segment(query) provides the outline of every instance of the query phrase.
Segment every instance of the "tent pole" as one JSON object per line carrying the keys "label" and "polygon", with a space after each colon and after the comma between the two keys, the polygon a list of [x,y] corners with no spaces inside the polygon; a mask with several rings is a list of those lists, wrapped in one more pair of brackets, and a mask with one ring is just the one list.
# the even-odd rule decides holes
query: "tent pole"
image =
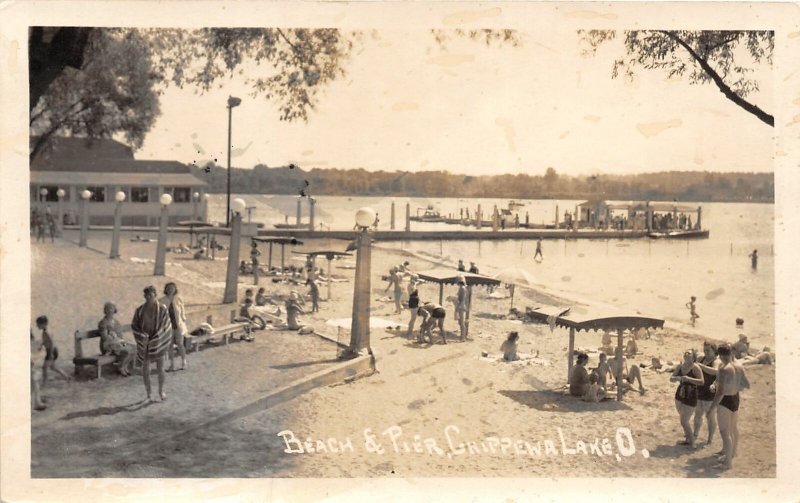
{"label": "tent pole", "polygon": [[469,337],[469,320],[471,308],[472,285],[468,285],[467,288],[467,306],[465,316],[465,338]]}
{"label": "tent pole", "polygon": [[331,279],[332,281],[331,274],[331,261],[329,258],[327,261],[327,274],[328,278],[327,285],[327,300],[331,300]]}
{"label": "tent pole", "polygon": [[573,366],[574,348],[575,328],[571,326],[569,335],[568,356],[568,382],[571,375],[572,368]]}
{"label": "tent pole", "polygon": [[442,305],[443,301],[443,283],[440,283],[439,296],[439,305]]}
{"label": "tent pole", "polygon": [[285,244],[281,243],[281,272],[285,271]]}
{"label": "tent pole", "polygon": [[617,380],[617,400],[622,402],[623,388],[622,380],[623,364],[623,351],[622,347],[623,341],[623,331],[620,327],[617,330],[617,347],[615,351],[615,355],[617,363],[616,382]]}
{"label": "tent pole", "polygon": [[271,241],[269,244],[268,267],[269,271],[271,274],[272,266],[272,256],[273,244]]}

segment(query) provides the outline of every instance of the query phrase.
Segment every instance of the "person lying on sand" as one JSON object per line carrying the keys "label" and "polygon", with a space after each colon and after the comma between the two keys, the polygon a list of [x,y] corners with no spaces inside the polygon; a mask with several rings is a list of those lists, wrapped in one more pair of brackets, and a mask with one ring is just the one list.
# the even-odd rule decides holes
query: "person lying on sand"
{"label": "person lying on sand", "polygon": [[746,356],[750,356],[749,348],[750,344],[746,335],[739,333],[739,340],[735,343],[731,345],[733,353],[735,359],[741,359]]}
{"label": "person lying on sand", "polygon": [[761,364],[766,365],[773,365],[775,361],[775,353],[771,352],[770,347],[764,347],[763,350],[754,356],[746,356],[738,362],[742,365],[757,365]]}

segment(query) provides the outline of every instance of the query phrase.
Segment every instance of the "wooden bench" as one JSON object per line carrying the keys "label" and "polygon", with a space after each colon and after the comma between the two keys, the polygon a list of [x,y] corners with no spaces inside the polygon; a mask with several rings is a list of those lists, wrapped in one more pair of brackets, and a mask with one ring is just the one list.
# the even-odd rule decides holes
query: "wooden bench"
{"label": "wooden bench", "polygon": [[[100,331],[97,329],[86,331],[76,331],[74,335],[74,355],[73,362],[76,374],[86,365],[92,365],[96,367],[96,377],[100,379],[103,366],[113,363],[118,359],[115,355],[107,354],[104,355],[99,352],[99,347]],[[83,341],[98,338],[98,353],[90,356],[84,355],[82,345]],[[121,326],[122,333],[132,332],[131,324]]]}
{"label": "wooden bench", "polygon": [[250,334],[251,328],[251,322],[247,321],[235,321],[236,310],[231,310],[231,323],[218,327],[213,325],[213,317],[209,316],[206,320],[208,324],[214,326],[214,333],[201,335],[188,335],[184,337],[184,343],[187,348],[197,352],[199,344],[208,342],[212,339],[221,339],[224,344],[228,344],[229,339],[237,335]]}

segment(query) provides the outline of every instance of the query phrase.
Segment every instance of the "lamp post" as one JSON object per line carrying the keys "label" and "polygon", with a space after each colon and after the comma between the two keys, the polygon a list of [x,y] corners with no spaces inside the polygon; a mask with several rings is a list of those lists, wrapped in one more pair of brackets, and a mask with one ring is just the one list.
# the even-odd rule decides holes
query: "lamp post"
{"label": "lamp post", "polygon": [[356,224],[359,231],[356,240],[356,246],[357,250],[356,263],[350,345],[348,354],[352,356],[357,355],[364,348],[370,349],[370,336],[369,332],[371,283],[370,279],[371,269],[371,236],[369,230],[376,218],[376,213],[372,208],[362,207],[356,213]]}
{"label": "lamp post", "polygon": [[45,199],[49,192],[48,193],[48,189],[44,188],[41,188],[39,192],[40,194],[40,202],[43,203],[44,203]]}
{"label": "lamp post", "polygon": [[114,216],[114,223],[111,247],[109,258],[112,259],[120,258],[119,249],[120,234],[121,222],[121,212],[122,204],[126,198],[124,191],[118,191],[115,195],[116,204]]}
{"label": "lamp post", "polygon": [[66,193],[63,189],[59,188],[56,193],[58,198],[58,206],[57,213],[58,217],[57,224],[57,231],[59,238],[61,235],[61,230],[63,226],[63,198]]}
{"label": "lamp post", "polygon": [[159,200],[161,204],[161,211],[159,223],[159,230],[154,271],[154,276],[165,276],[165,261],[166,253],[167,231],[169,213],[168,212],[168,208],[172,201],[172,196],[166,193],[161,195]]}
{"label": "lamp post", "polygon": [[80,195],[81,197],[80,206],[81,204],[80,213],[81,213],[80,220],[80,226],[79,247],[87,247],[87,241],[89,222],[88,200],[91,196],[91,192],[88,190],[83,190]]}
{"label": "lamp post", "polygon": [[207,223],[208,223],[208,202],[211,196],[207,193],[203,195],[203,221]]}
{"label": "lamp post", "polygon": [[242,214],[245,210],[246,206],[246,202],[240,198],[236,198],[232,202],[233,217],[231,221],[231,239],[229,249],[225,289],[224,293],[223,302],[225,304],[237,302],[237,295],[239,264],[239,255],[241,236],[241,230]]}
{"label": "lamp post", "polygon": [[241,99],[230,96],[227,101],[228,115],[228,133],[227,156],[227,182],[226,227],[230,227],[231,207],[231,191],[230,187],[231,183],[231,153],[232,131],[232,108],[241,105]]}
{"label": "lamp post", "polygon": [[197,221],[199,216],[198,207],[198,202],[200,195],[198,192],[194,192],[192,195],[193,211],[193,215],[192,219],[196,221],[196,219]]}

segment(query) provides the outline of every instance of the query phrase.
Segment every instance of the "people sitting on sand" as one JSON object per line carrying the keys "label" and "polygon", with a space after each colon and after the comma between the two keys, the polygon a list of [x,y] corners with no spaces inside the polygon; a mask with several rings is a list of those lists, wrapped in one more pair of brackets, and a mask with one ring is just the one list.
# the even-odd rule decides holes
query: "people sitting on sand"
{"label": "people sitting on sand", "polygon": [[117,310],[116,306],[110,302],[106,302],[103,307],[104,317],[98,322],[98,330],[100,334],[100,348],[101,354],[110,354],[116,356],[116,362],[119,373],[123,376],[129,376],[132,369],[132,365],[135,354],[135,349],[134,345],[127,342],[122,335],[122,327],[115,317]]}
{"label": "people sitting on sand", "polygon": [[633,337],[628,339],[624,353],[626,357],[633,358],[637,355],[638,351],[638,347]]}
{"label": "people sitting on sand", "polygon": [[479,274],[479,270],[475,262],[470,261],[470,267],[468,271],[470,273],[475,274]]}
{"label": "people sitting on sand", "polygon": [[775,353],[771,352],[771,348],[765,346],[762,351],[753,356],[747,355],[738,362],[742,365],[773,365],[775,362]]}
{"label": "people sitting on sand", "polygon": [[739,334],[739,340],[731,345],[733,352],[734,358],[738,359],[742,359],[746,356],[750,356],[749,347],[750,345],[747,336],[744,334]]}
{"label": "people sitting on sand", "polygon": [[257,292],[255,298],[255,302],[256,306],[265,306],[269,301],[268,297],[267,297],[265,292],[265,288],[261,287],[260,287]]}
{"label": "people sitting on sand", "polygon": [[519,334],[515,331],[511,331],[507,339],[503,342],[500,349],[503,353],[503,359],[506,361],[516,361],[520,359],[517,353],[518,348]]}
{"label": "people sitting on sand", "polygon": [[607,393],[605,388],[598,383],[598,374],[593,372],[589,376],[589,382],[585,393],[582,397],[582,400],[596,403],[601,401],[606,398]]}
{"label": "people sitting on sand", "polygon": [[576,363],[571,372],[569,378],[569,391],[572,396],[583,397],[587,392],[590,382],[589,375],[585,365],[588,363],[588,354],[580,352],[577,356]]}
{"label": "people sitting on sand", "polygon": [[464,263],[462,259],[459,259],[458,261],[457,270],[460,272],[466,272],[466,268]]}
{"label": "people sitting on sand", "polygon": [[298,318],[298,314],[305,314],[301,302],[299,295],[296,291],[291,291],[289,297],[285,302],[285,306],[287,313],[287,328],[290,330],[299,330],[302,326]]}
{"label": "people sitting on sand", "polygon": [[620,369],[617,357],[616,356],[608,359],[608,363],[615,380],[615,386],[622,386],[623,392],[633,389],[633,383],[638,381],[638,390],[640,394],[644,394],[646,390],[642,384],[641,371],[637,364],[628,368],[627,359],[623,356],[621,361],[622,369],[622,384],[618,381],[617,377]]}
{"label": "people sitting on sand", "polygon": [[247,265],[245,261],[243,259],[240,263],[239,269],[239,273],[242,274],[248,274]]}

